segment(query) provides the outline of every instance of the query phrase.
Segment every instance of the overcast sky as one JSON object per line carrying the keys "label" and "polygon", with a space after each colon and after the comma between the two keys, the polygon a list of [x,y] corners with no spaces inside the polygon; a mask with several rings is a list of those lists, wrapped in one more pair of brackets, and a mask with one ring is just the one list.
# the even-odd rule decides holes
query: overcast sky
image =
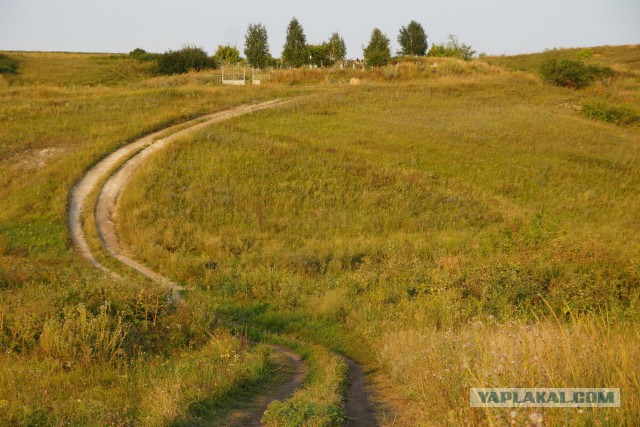
{"label": "overcast sky", "polygon": [[640,43],[640,0],[357,0],[242,0],[238,1],[174,0],[0,0],[0,50],[27,50],[93,52],[127,52],[137,47],[156,52],[179,48],[185,44],[195,44],[212,53],[218,44],[235,44],[242,50],[248,23],[262,22],[267,28],[272,54],[280,57],[288,22],[295,15],[303,26],[309,43],[318,43],[328,39],[332,32],[340,32],[347,44],[349,58],[362,57],[362,45],[367,42],[373,28],[378,27],[390,37],[394,52],[398,46],[396,39],[399,28],[414,19],[423,24],[428,35],[429,44],[442,41],[450,34],[456,34],[462,42],[472,45],[476,51],[492,54],[533,52],[555,47],[573,47]]}

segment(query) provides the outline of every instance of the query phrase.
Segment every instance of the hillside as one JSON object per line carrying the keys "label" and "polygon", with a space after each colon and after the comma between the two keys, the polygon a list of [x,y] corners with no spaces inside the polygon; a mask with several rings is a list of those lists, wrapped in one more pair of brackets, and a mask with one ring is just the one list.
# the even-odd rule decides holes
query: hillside
{"label": "hillside", "polygon": [[623,46],[606,46],[566,49],[550,49],[541,53],[507,56],[487,57],[482,59],[488,63],[505,67],[515,70],[532,71],[536,71],[544,61],[552,59],[581,59],[588,63],[607,66],[611,66],[620,71],[624,71],[636,73],[640,71],[640,45],[627,45]]}
{"label": "hillside", "polygon": [[[374,70],[281,70],[260,86],[222,87],[205,72],[165,77],[152,74],[149,64],[120,55],[6,52],[19,63],[18,74],[0,76],[0,418],[6,424],[50,425],[168,425],[231,424],[294,374],[272,345],[286,346],[302,357],[309,370],[303,388],[283,403],[271,405],[265,420],[272,425],[338,425],[344,422],[347,378],[355,366],[362,366],[380,425],[527,425],[543,418],[546,425],[633,425],[640,422],[639,384],[640,210],[640,127],[585,113],[592,110],[640,113],[640,46],[617,46],[463,61],[443,58],[412,59]],[[119,280],[87,263],[71,243],[67,221],[70,191],[89,169],[114,150],[149,133],[210,113],[285,97],[291,103],[222,121],[180,138],[148,157],[124,189],[117,205],[116,229],[130,256],[187,289],[180,303],[167,299],[161,287],[115,260],[104,250],[91,208],[82,215],[82,228],[98,261],[125,278]],[[469,387],[620,387],[622,409],[470,409]],[[576,59],[579,51],[583,62],[610,67],[614,74],[580,90],[552,86],[538,75],[540,65],[550,59]]]}

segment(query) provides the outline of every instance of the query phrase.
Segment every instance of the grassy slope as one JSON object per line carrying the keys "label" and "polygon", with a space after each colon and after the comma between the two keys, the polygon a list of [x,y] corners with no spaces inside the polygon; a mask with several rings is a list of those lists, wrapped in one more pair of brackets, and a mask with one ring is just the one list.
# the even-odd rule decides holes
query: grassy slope
{"label": "grassy slope", "polygon": [[[169,307],[148,283],[115,283],[88,268],[69,247],[64,216],[67,192],[88,166],[123,142],[168,123],[224,106],[302,91],[288,86],[227,89],[209,86],[205,75],[149,78],[144,64],[106,55],[10,53],[20,61],[20,74],[0,79],[0,331],[0,407],[4,421],[30,423],[119,424],[175,420],[197,416],[186,403],[195,401],[215,411],[218,398],[235,395],[234,388],[263,382],[269,375],[264,353],[221,331],[210,337],[211,310],[279,332],[289,331],[379,364],[416,404],[405,407],[405,418],[435,424],[485,420],[485,414],[467,410],[465,388],[469,384],[586,384],[619,383],[625,396],[638,387],[635,294],[638,275],[633,190],[637,183],[637,131],[583,120],[571,107],[589,96],[637,104],[637,76],[632,70],[608,86],[598,85],[581,93],[549,88],[530,75],[506,73],[483,64],[428,59],[425,66],[404,65],[356,75],[365,79],[364,87],[343,91],[351,73],[284,72],[273,79],[286,85],[315,81],[326,95],[300,105],[289,117],[269,112],[218,127],[172,152],[181,160],[156,178],[185,192],[178,207],[185,218],[157,231],[153,219],[177,201],[163,197],[157,210],[141,199],[159,190],[147,183],[155,173],[148,169],[128,197],[135,209],[126,227],[153,238],[136,249],[170,276],[202,285],[186,307]],[[590,316],[574,320],[530,322],[531,309],[541,311],[545,303],[534,296],[541,286],[559,313],[562,299],[568,296],[574,314],[608,304],[611,320]],[[601,421],[638,420],[630,399],[623,414],[600,411]],[[219,384],[193,389],[194,382],[207,377],[223,379]],[[164,405],[156,406],[147,385],[161,392]],[[563,363],[578,347],[584,350],[572,366]],[[224,361],[231,350],[240,362],[232,366]],[[549,413],[547,419],[560,421],[563,413]],[[78,327],[90,332],[73,340]],[[164,168],[175,160],[159,156]],[[195,170],[183,170],[186,162],[194,162]],[[570,410],[568,417],[590,417]],[[223,150],[224,163],[213,163]],[[508,417],[508,411],[487,414]]]}
{"label": "grassy slope", "polygon": [[589,48],[559,49],[548,50],[542,53],[509,56],[489,57],[482,59],[491,64],[507,67],[515,70],[532,71],[536,71],[542,62],[551,59],[573,59],[571,60],[584,59],[587,63],[607,66],[611,66],[619,70],[636,71],[640,71],[640,45],[629,45],[625,46],[604,46]]}
{"label": "grassy slope", "polygon": [[[625,397],[623,411],[548,410],[543,413],[550,424],[596,420],[604,424],[634,423],[639,420],[637,395],[640,373],[634,361],[640,356],[637,303],[639,275],[638,195],[639,131],[587,120],[567,106],[594,95],[636,101],[636,75],[621,75],[610,86],[598,85],[582,93],[550,87],[531,74],[513,73],[478,63],[440,61],[437,70],[420,71],[408,65],[371,74],[363,86],[354,88],[328,84],[321,95],[285,112],[267,112],[216,126],[159,154],[142,170],[124,196],[122,232],[141,258],[170,277],[202,286],[197,299],[236,300],[236,309],[219,311],[277,331],[291,331],[378,363],[416,403],[404,408],[406,419],[427,424],[510,422],[509,410],[470,411],[467,386],[620,386]],[[516,422],[524,422],[531,411],[518,411]]]}
{"label": "grassy slope", "polygon": [[189,117],[246,102],[276,97],[285,92],[278,89],[221,88],[203,84],[204,76],[152,77],[145,73],[145,66],[124,58],[104,55],[9,53],[20,63],[19,74],[0,79],[0,349],[0,423],[94,425],[163,424],[191,416],[190,405],[215,410],[217,401],[235,393],[236,388],[257,385],[269,377],[270,362],[265,350],[248,346],[240,337],[231,336],[223,330],[213,333],[216,323],[207,304],[172,307],[154,285],[132,278],[126,283],[115,282],[89,267],[70,247],[66,223],[66,202],[70,188],[90,165],[123,143],[148,132]]}

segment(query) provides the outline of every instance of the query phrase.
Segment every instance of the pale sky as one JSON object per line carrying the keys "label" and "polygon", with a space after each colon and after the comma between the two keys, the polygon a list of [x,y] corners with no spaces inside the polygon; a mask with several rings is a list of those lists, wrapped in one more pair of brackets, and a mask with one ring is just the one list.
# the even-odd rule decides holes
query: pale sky
{"label": "pale sky", "polygon": [[366,43],[373,28],[378,26],[391,40],[394,53],[398,47],[396,39],[400,27],[415,19],[425,27],[429,44],[442,42],[449,34],[456,34],[462,42],[472,45],[475,50],[492,54],[508,54],[534,52],[555,47],[575,47],[640,43],[640,0],[398,0],[394,1],[366,0],[261,0],[218,1],[190,0],[0,0],[0,50],[99,52],[128,52],[137,47],[153,52],[162,52],[189,44],[197,45],[212,53],[218,44],[235,44],[242,52],[248,23],[262,22],[267,28],[272,54],[280,57],[288,23],[294,15],[303,26],[309,43],[321,43],[336,31],[345,38],[350,58],[362,57],[362,45]]}

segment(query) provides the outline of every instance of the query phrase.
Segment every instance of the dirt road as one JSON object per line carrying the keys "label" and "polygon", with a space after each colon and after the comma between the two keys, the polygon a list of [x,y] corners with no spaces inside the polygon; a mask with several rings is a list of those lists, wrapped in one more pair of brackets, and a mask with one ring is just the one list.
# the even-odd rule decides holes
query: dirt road
{"label": "dirt road", "polygon": [[[96,267],[117,277],[116,273],[99,263],[91,251],[82,226],[83,213],[88,209],[94,209],[96,226],[102,245],[110,255],[129,267],[134,269],[170,290],[175,298],[179,298],[179,292],[182,288],[170,280],[158,274],[146,266],[134,260],[132,255],[120,244],[117,234],[117,207],[119,196],[136,171],[150,155],[176,140],[212,124],[260,110],[280,106],[291,101],[274,100],[261,103],[241,106],[215,113],[153,133],[118,149],[93,166],[72,189],[68,209],[70,233],[73,244],[84,258]],[[274,351],[278,352],[292,367],[292,378],[278,388],[257,397],[252,409],[237,415],[244,425],[259,425],[261,415],[271,401],[288,399],[301,384],[306,373],[306,366],[299,356],[284,347],[273,346]],[[368,403],[368,395],[364,386],[364,375],[361,367],[351,360],[345,358],[349,366],[350,385],[346,405],[348,425],[357,426],[373,426],[377,424]],[[86,206],[89,195],[104,181],[95,206]]]}

